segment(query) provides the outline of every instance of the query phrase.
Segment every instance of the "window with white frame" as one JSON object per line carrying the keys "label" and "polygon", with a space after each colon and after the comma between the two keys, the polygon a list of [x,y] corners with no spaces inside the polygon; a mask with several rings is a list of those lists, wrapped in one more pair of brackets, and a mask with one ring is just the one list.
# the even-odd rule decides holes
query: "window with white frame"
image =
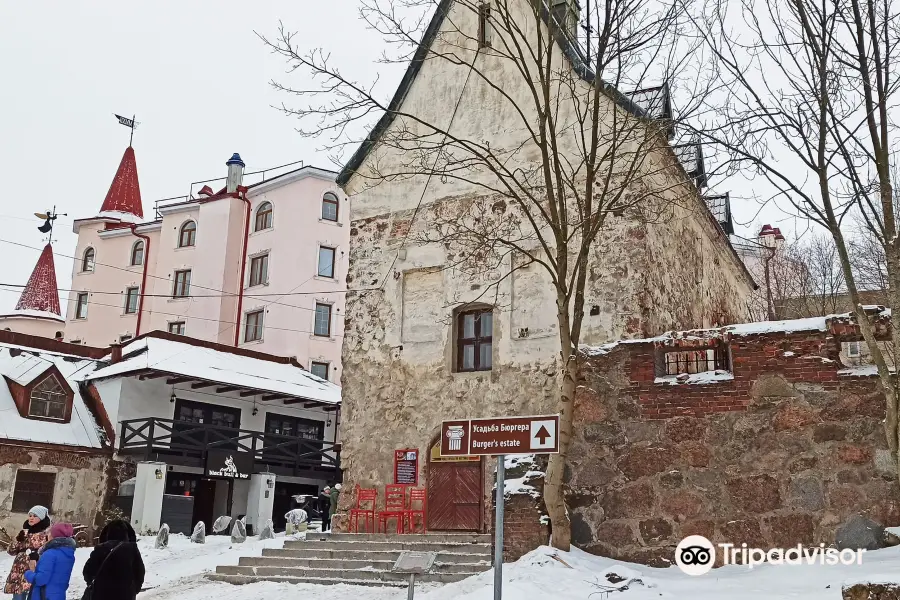
{"label": "window with white frame", "polygon": [[251,258],[250,269],[249,287],[257,286],[268,283],[268,253]]}
{"label": "window with white frame", "polygon": [[312,360],[310,372],[314,375],[322,379],[327,380],[329,379],[329,362],[313,361]]}
{"label": "window with white frame", "polygon": [[190,293],[191,270],[179,270],[174,272],[173,293],[173,298],[188,297]]}
{"label": "window with white frame", "polygon": [[324,194],[322,202],[322,219],[333,222],[337,222],[339,215],[339,205],[338,198],[335,194],[328,192]]}
{"label": "window with white frame", "polygon": [[139,287],[130,287],[126,289],[125,306],[125,314],[132,314],[136,313],[138,309],[139,293]]}
{"label": "window with white frame", "polygon": [[93,272],[95,267],[95,250],[90,247],[84,250],[81,266],[81,272]]}
{"label": "window with white frame", "polygon": [[244,341],[247,342],[257,341],[262,339],[264,315],[264,309],[257,310],[247,313],[245,319],[245,330]]}
{"label": "window with white frame", "polygon": [[188,221],[182,225],[179,231],[178,248],[189,247],[195,246],[197,225],[194,221]]}
{"label": "window with white frame", "polygon": [[272,228],[273,224],[273,208],[270,202],[266,201],[259,205],[256,212],[256,215],[254,231],[260,231]]}
{"label": "window with white frame", "polygon": [[35,386],[30,395],[30,401],[28,415],[32,417],[60,420],[64,421],[68,402],[68,395],[55,375],[51,374]]}
{"label": "window with white frame", "polygon": [[88,292],[79,292],[76,297],[75,318],[78,319],[86,319],[87,315],[88,305]]}
{"label": "window with white frame", "polygon": [[846,342],[846,348],[847,356],[850,358],[859,358],[861,355],[861,341],[854,341],[852,342]]}
{"label": "window with white frame", "polygon": [[319,248],[318,265],[317,275],[322,277],[331,278],[335,278],[335,261],[336,249],[331,247],[322,246]]}
{"label": "window with white frame", "polygon": [[132,248],[130,263],[131,266],[136,266],[143,265],[144,257],[144,242],[139,240],[140,241],[135,242]]}
{"label": "window with white frame", "polygon": [[322,337],[330,337],[331,333],[331,321],[332,307],[330,304],[316,303],[315,312],[314,331],[314,335]]}

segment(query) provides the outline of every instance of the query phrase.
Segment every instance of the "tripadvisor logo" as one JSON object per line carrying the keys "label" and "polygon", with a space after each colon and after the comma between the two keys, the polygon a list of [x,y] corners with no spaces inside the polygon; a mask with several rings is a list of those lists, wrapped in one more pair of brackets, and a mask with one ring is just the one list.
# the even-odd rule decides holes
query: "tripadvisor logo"
{"label": "tripadvisor logo", "polygon": [[684,538],[677,546],[675,552],[675,563],[685,573],[692,576],[703,575],[711,570],[716,560],[717,548],[721,556],[723,565],[744,564],[750,569],[765,563],[774,564],[801,565],[799,564],[842,565],[862,564],[862,558],[865,550],[826,548],[824,543],[817,546],[805,547],[801,544],[787,549],[775,548],[768,550],[749,548],[746,543],[739,546],[729,543],[722,543],[715,545],[703,536],[694,535]]}

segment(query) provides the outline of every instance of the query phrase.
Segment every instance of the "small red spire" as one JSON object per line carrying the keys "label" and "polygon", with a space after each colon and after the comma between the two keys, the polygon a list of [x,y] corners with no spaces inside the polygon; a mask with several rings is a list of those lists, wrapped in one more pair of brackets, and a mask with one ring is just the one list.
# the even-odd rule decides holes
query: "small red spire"
{"label": "small red spire", "polygon": [[117,171],[101,208],[101,212],[113,212],[128,213],[142,218],[143,214],[134,149],[130,145],[125,151]]}
{"label": "small red spire", "polygon": [[61,315],[54,261],[51,245],[48,243],[44,248],[16,306],[16,310],[29,310],[49,312],[57,315]]}

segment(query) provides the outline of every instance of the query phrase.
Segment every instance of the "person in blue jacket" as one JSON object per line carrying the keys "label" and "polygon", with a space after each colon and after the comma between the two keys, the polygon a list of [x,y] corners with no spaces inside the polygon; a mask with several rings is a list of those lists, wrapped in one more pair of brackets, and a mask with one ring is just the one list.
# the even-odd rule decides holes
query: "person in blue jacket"
{"label": "person in blue jacket", "polygon": [[29,570],[24,573],[25,580],[32,586],[32,600],[65,600],[75,560],[75,553],[76,543],[73,538],[73,526],[68,523],[54,523],[50,529],[50,540],[39,550],[36,563],[32,561]]}

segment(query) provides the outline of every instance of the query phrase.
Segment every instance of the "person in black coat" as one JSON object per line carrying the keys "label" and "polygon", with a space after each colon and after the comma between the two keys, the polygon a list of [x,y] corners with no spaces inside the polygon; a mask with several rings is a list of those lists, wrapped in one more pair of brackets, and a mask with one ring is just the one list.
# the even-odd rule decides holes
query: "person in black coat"
{"label": "person in black coat", "polygon": [[99,544],[93,550],[83,570],[84,579],[88,585],[93,584],[92,600],[134,600],[144,583],[145,569],[137,544],[135,532],[128,522],[116,519],[107,524],[100,533]]}

